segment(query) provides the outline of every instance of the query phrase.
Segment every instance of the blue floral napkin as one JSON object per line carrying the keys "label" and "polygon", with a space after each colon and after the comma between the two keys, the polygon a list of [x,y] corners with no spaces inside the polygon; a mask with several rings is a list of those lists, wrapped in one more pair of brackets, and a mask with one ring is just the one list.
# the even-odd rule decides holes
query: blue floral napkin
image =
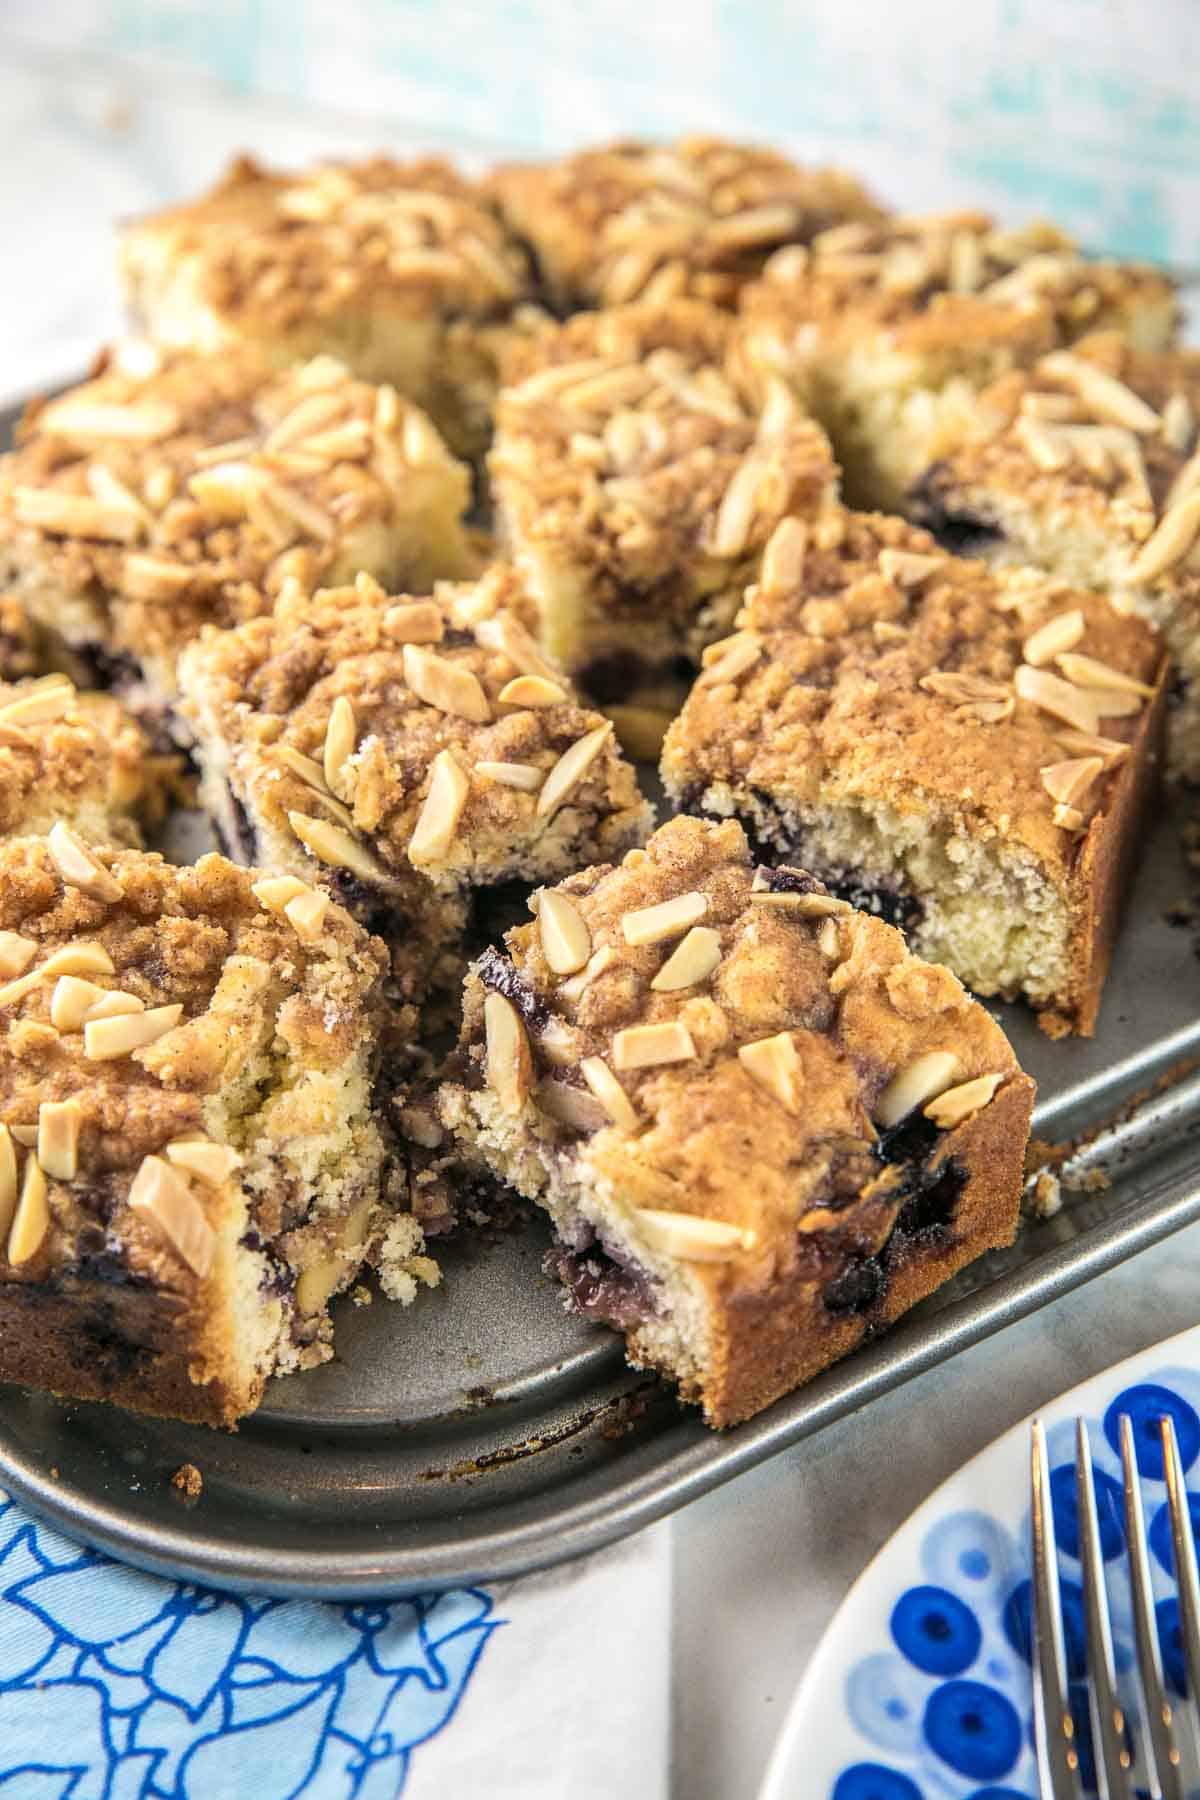
{"label": "blue floral napkin", "polygon": [[492,1588],[463,1587],[401,1600],[344,1605],[231,1596],[147,1575],[80,1548],[0,1496],[0,1796],[13,1800],[397,1800],[454,1800],[457,1795],[586,1800],[624,1791],[651,1800],[665,1794],[667,1753],[668,1545],[665,1526],[561,1571]]}

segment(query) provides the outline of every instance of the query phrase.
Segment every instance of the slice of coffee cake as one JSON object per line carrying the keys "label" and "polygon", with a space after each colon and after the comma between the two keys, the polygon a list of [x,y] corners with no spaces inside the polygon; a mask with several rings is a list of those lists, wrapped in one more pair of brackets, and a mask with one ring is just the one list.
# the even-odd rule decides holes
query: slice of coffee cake
{"label": "slice of coffee cake", "polygon": [[15,593],[56,654],[90,683],[112,684],[137,710],[161,715],[175,697],[175,658],[206,622],[229,626],[268,610],[289,576],[312,585],[349,580],[362,568],[393,584],[424,586],[436,577],[461,575],[471,563],[460,519],[469,495],[469,472],[452,457],[425,415],[385,389],[350,379],[342,364],[326,358],[280,373],[246,350],[213,357],[160,353],[139,344],[103,359],[93,380],[26,414],[15,452],[0,460],[0,582]]}
{"label": "slice of coffee cake", "polygon": [[977,993],[1029,999],[1049,1033],[1092,1031],[1157,758],[1166,668],[1160,640],[1148,623],[1116,612],[1105,599],[1027,569],[997,571],[944,554],[929,535],[892,518],[836,510],[811,531],[790,521],[772,539],[734,636],[718,647],[666,739],[661,766],[667,790],[682,806],[740,819],[766,857],[799,863],[844,895],[902,923],[917,953],[946,964]]}
{"label": "slice of coffee cake", "polygon": [[383,953],[342,910],[317,890],[260,879],[213,855],[180,869],[141,851],[91,848],[62,824],[44,838],[7,839],[0,854],[0,1379],[213,1424],[230,1424],[257,1405],[268,1375],[314,1365],[332,1354],[328,1299],[352,1280],[365,1258],[384,1259],[384,1285],[403,1299],[437,1273],[422,1257],[419,1227],[384,1204],[384,1144],[372,1114]]}
{"label": "slice of coffee cake", "polygon": [[899,931],[835,898],[802,870],[755,871],[741,827],[679,817],[617,865],[586,870],[537,895],[537,920],[508,934],[508,956],[489,950],[468,979],[462,1042],[439,1106],[464,1155],[549,1211],[560,1245],[548,1259],[578,1311],[625,1331],[630,1361],[666,1372],[715,1427],[737,1423],[808,1379],[924,1297],[975,1256],[1014,1237],[1033,1090],[999,1028],[950,973],[910,955]]}

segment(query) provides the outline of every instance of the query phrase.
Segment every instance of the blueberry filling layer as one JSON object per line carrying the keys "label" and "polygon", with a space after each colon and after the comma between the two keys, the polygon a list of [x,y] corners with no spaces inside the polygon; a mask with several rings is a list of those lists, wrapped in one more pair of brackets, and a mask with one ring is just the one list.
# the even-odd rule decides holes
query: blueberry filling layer
{"label": "blueberry filling layer", "polygon": [[822,1297],[827,1310],[835,1315],[849,1312],[866,1316],[881,1307],[886,1300],[893,1268],[912,1251],[926,1251],[948,1240],[957,1207],[967,1180],[967,1168],[953,1156],[932,1169],[927,1162],[927,1135],[935,1140],[938,1134],[928,1121],[922,1119],[893,1133],[879,1146],[882,1159],[891,1167],[904,1163],[900,1193],[906,1196],[897,1213],[887,1241],[876,1255],[857,1257],[825,1287]]}
{"label": "blueberry filling layer", "polygon": [[905,508],[908,517],[931,532],[945,549],[956,555],[978,556],[1004,540],[1004,533],[994,522],[965,508],[952,505],[944,493],[951,476],[943,463],[935,463],[910,490]]}
{"label": "blueberry filling layer", "polygon": [[[776,839],[770,842],[755,832],[752,819],[741,820],[755,856],[762,866],[759,873],[777,891],[810,891],[821,888],[908,934],[924,918],[924,903],[915,895],[904,890],[898,880],[884,877],[866,878],[857,870],[826,866],[809,854],[804,837],[787,833],[770,796],[758,791],[755,796],[766,815],[775,814],[779,824]],[[695,789],[685,795],[680,810],[691,811],[702,804],[703,789]],[[808,882],[808,888],[794,884]]]}
{"label": "blueberry filling layer", "polygon": [[225,804],[221,814],[212,818],[213,829],[222,853],[241,866],[252,867],[257,863],[257,838],[248,811],[227,784],[224,791]]}
{"label": "blueberry filling layer", "polygon": [[550,1013],[546,1005],[505,956],[490,946],[482,953],[477,966],[479,976],[485,987],[501,994],[511,1002],[531,1031],[540,1032],[549,1023]]}
{"label": "blueberry filling layer", "polygon": [[584,1250],[554,1249],[547,1252],[543,1265],[546,1273],[556,1277],[566,1288],[571,1310],[588,1319],[622,1330],[633,1329],[654,1317],[657,1310],[652,1282],[644,1270],[619,1259],[597,1243]]}

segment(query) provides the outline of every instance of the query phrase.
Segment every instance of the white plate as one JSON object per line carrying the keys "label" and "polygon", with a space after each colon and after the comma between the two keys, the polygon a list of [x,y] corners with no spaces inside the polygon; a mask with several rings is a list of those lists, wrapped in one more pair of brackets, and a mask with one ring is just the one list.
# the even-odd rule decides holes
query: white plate
{"label": "white plate", "polygon": [[[1007,1432],[940,1487],[905,1523],[859,1578],[832,1622],[798,1691],[768,1771],[760,1800],[1036,1800],[1038,1785],[1031,1743],[1031,1688],[1027,1646],[1029,1577],[1028,1420]],[[1188,1478],[1194,1527],[1200,1524],[1200,1328],[1193,1328],[1081,1384],[1041,1411],[1048,1434],[1071,1679],[1082,1673],[1082,1620],[1074,1530],[1074,1419],[1087,1419],[1096,1477],[1119,1681],[1127,1681],[1132,1661],[1131,1611],[1125,1564],[1116,1419],[1123,1410],[1134,1415],[1163,1655],[1169,1681],[1181,1692],[1182,1672],[1157,1420],[1168,1408],[1174,1416]],[[1086,1735],[1086,1701],[1074,1711]]]}

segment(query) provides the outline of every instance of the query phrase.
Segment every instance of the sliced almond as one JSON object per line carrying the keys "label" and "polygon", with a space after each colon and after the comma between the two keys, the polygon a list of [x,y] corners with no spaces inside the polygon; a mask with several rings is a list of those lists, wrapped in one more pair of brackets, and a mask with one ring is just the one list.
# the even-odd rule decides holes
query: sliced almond
{"label": "sliced almond", "polygon": [[77,944],[65,946],[51,955],[46,962],[0,988],[0,1007],[15,1003],[45,980],[60,974],[87,975],[113,973],[113,963],[107,952],[99,944],[81,942]]}
{"label": "sliced almond", "polygon": [[91,1060],[114,1060],[125,1056],[154,1042],[174,1027],[182,1016],[183,1005],[176,1003],[148,1009],[140,1013],[129,1013],[89,1020],[84,1026],[84,1055]]}
{"label": "sliced almond", "polygon": [[230,1147],[201,1138],[177,1140],[166,1144],[164,1154],[170,1163],[214,1186],[221,1186],[242,1163],[242,1157]]}
{"label": "sliced almond", "polygon": [[0,1124],[0,1239],[6,1239],[15,1213],[18,1195],[18,1162],[12,1134],[7,1126]]}
{"label": "sliced almond", "polygon": [[105,990],[88,980],[72,976],[61,976],[55,984],[50,1003],[50,1021],[61,1032],[73,1032],[81,1029],[89,1010],[103,997]]}
{"label": "sliced almond", "polygon": [[802,578],[808,542],[808,530],[803,522],[794,518],[786,518],[775,528],[764,549],[760,573],[760,585],[766,591],[790,590],[798,586]]}
{"label": "sliced almond", "polygon": [[916,588],[945,566],[944,556],[916,553],[893,548],[885,548],[879,552],[878,562],[880,570],[887,579],[904,589]]}
{"label": "sliced almond", "polygon": [[650,983],[652,990],[660,992],[671,992],[695,986],[709,978],[721,962],[721,942],[719,933],[710,927],[694,926],[683,938]]}
{"label": "sliced almond", "polygon": [[12,1124],[9,1128],[15,1142],[26,1148],[32,1148],[36,1145],[37,1137],[37,1125]]}
{"label": "sliced almond", "polygon": [[591,1133],[601,1129],[607,1121],[607,1115],[592,1093],[559,1079],[548,1078],[539,1085],[535,1097],[539,1108],[553,1118],[577,1131]]}
{"label": "sliced almond", "polygon": [[529,1094],[532,1082],[532,1057],[525,1027],[516,1009],[504,995],[489,990],[484,1003],[487,1075],[488,1082],[504,1111],[510,1114],[519,1114]]}
{"label": "sliced almond", "polygon": [[150,1155],[143,1159],[129,1190],[128,1202],[131,1209],[150,1224],[201,1280],[211,1273],[217,1236],[186,1179],[161,1157]]}
{"label": "sliced almond", "polygon": [[1038,468],[1048,472],[1056,472],[1068,467],[1072,460],[1072,449],[1060,430],[1022,411],[1014,428],[1014,436]]}
{"label": "sliced almond", "polygon": [[1100,757],[1106,770],[1125,760],[1131,754],[1131,745],[1123,741],[1077,731],[1065,731],[1057,734],[1057,742],[1078,757]]}
{"label": "sliced almond", "polygon": [[591,933],[582,912],[570,897],[554,889],[544,889],[539,897],[537,911],[539,935],[544,956],[551,970],[558,975],[570,975],[582,969],[589,960],[592,948]]}
{"label": "sliced almond", "polygon": [[1169,447],[1181,453],[1189,448],[1195,428],[1195,418],[1189,398],[1185,392],[1177,391],[1168,398],[1162,414],[1162,434]]}
{"label": "sliced almond", "polygon": [[476,772],[502,785],[524,792],[536,792],[543,784],[546,772],[535,765],[520,763],[489,761],[481,761],[475,764]]}
{"label": "sliced almond", "polygon": [[545,816],[556,810],[568,797],[603,750],[614,729],[610,723],[605,723],[574,742],[558,759],[549,772],[539,794],[536,809],[536,816]]}
{"label": "sliced almond", "polygon": [[41,1102],[38,1116],[37,1161],[48,1176],[63,1181],[73,1181],[78,1171],[78,1145],[82,1122],[82,1109],[77,1098],[60,1102]]}
{"label": "sliced almond", "polygon": [[1094,695],[1046,671],[1023,663],[1017,669],[1014,678],[1014,686],[1017,696],[1033,704],[1046,713],[1083,732],[1094,734],[1097,730],[1100,717]]}
{"label": "sliced almond", "polygon": [[498,696],[499,703],[527,709],[541,709],[566,702],[569,698],[567,691],[557,683],[536,675],[521,675],[508,682],[501,690]]}
{"label": "sliced almond", "polygon": [[407,642],[403,649],[404,678],[411,690],[424,702],[448,714],[479,724],[490,723],[492,713],[487,697],[477,677],[467,667]]}
{"label": "sliced almond", "polygon": [[134,543],[142,533],[143,525],[139,516],[124,507],[113,507],[91,497],[56,490],[17,485],[11,489],[12,512],[17,521],[44,532],[65,537],[76,537],[104,542]]}
{"label": "sliced almond", "polygon": [[95,1019],[105,1019],[142,1012],[146,1011],[144,1002],[137,996],[123,990],[117,989],[104,992],[89,1008],[84,1018],[84,1025]]}
{"label": "sliced almond", "polygon": [[418,866],[439,860],[446,855],[455,837],[470,791],[470,779],[449,749],[438,752],[433,762],[430,785],[409,845],[409,859]]}
{"label": "sliced almond", "polygon": [[543,656],[536,642],[524,625],[511,613],[503,611],[490,618],[481,620],[474,628],[477,642],[482,646],[502,654],[523,674],[540,676],[557,684],[561,679],[561,672]]}
{"label": "sliced almond", "polygon": [[647,1208],[636,1208],[633,1215],[642,1237],[651,1250],[686,1261],[709,1262],[724,1262],[739,1253],[751,1250],[757,1241],[754,1233],[729,1223],[697,1215]]}
{"label": "sliced almond", "polygon": [[11,1265],[18,1266],[30,1260],[38,1251],[46,1235],[50,1221],[47,1178],[36,1157],[30,1155],[26,1160],[21,1190],[7,1244],[7,1256]]}
{"label": "sliced almond", "polygon": [[293,876],[266,877],[252,885],[251,892],[265,909],[280,915],[289,901],[313,891],[310,885]]}
{"label": "sliced almond", "polygon": [[346,797],[342,788],[347,760],[353,755],[357,740],[357,724],[352,702],[343,694],[334,701],[324,741],[322,766],[325,782],[332,793]]}
{"label": "sliced almond", "polygon": [[981,1076],[944,1091],[924,1107],[924,1113],[940,1130],[950,1130],[964,1122],[991,1101],[1004,1078],[1001,1072]]}
{"label": "sliced almond", "polygon": [[1037,668],[1051,661],[1062,652],[1070,651],[1084,637],[1085,621],[1081,610],[1075,609],[1051,619],[1032,633],[1026,640],[1023,649],[1024,660]]}
{"label": "sliced almond", "polygon": [[1161,424],[1160,415],[1127,385],[1085,359],[1063,350],[1046,356],[1040,365],[1043,371],[1056,379],[1066,382],[1084,401],[1093,414],[1137,433],[1148,434],[1156,432]]}
{"label": "sliced almond", "polygon": [[295,896],[286,903],[283,909],[284,915],[295,930],[302,942],[311,943],[317,942],[323,933],[325,920],[331,902],[329,894],[318,890],[312,890],[307,893]]}
{"label": "sliced almond", "polygon": [[118,882],[77,835],[60,819],[51,829],[46,840],[48,853],[64,883],[75,887],[98,901],[110,903],[123,899],[123,891]]}
{"label": "sliced almond", "polygon": [[969,673],[936,670],[920,678],[919,688],[960,705],[1001,704],[1012,697],[1003,683]]}
{"label": "sliced almond", "polygon": [[687,1026],[678,1020],[624,1028],[614,1035],[612,1047],[613,1064],[619,1072],[689,1060],[696,1056],[695,1046]]}
{"label": "sliced almond", "polygon": [[301,843],[320,861],[329,866],[347,868],[367,881],[378,884],[386,883],[389,879],[387,871],[350,832],[332,822],[289,810],[287,817],[292,830]]}
{"label": "sliced almond", "polygon": [[324,793],[328,790],[322,766],[313,758],[288,745],[278,745],[274,752],[276,760],[281,762],[317,792]]}
{"label": "sliced almond", "polygon": [[1041,782],[1052,800],[1071,806],[1077,805],[1104,770],[1104,762],[1100,756],[1073,759],[1045,766],[1040,771]]}
{"label": "sliced almond", "polygon": [[792,1035],[785,1031],[774,1036],[741,1046],[738,1051],[738,1059],[752,1080],[772,1096],[788,1113],[797,1114],[801,1101],[802,1068]]}
{"label": "sliced almond", "polygon": [[1052,820],[1055,826],[1072,832],[1078,832],[1084,826],[1084,816],[1081,811],[1064,803],[1055,806],[1052,816]]}
{"label": "sliced almond", "polygon": [[37,953],[37,943],[15,932],[0,930],[0,975],[7,980],[20,975],[27,969]]}
{"label": "sliced almond", "polygon": [[1077,687],[1133,694],[1151,698],[1156,691],[1153,686],[1128,675],[1095,658],[1074,653],[1058,654],[1055,659],[1066,678]]}
{"label": "sliced almond", "polygon": [[584,969],[578,974],[563,982],[559,990],[560,996],[574,1004],[599,975],[620,960],[612,945],[604,945],[593,953]]}
{"label": "sliced almond", "polygon": [[600,1056],[584,1058],[580,1064],[580,1071],[589,1088],[615,1126],[626,1132],[633,1132],[638,1129],[640,1122],[637,1112],[621,1084]]}
{"label": "sliced almond", "polygon": [[931,1051],[918,1057],[898,1071],[880,1094],[875,1111],[876,1121],[885,1128],[893,1127],[914,1110],[946,1089],[952,1082],[958,1066],[956,1055],[947,1051]]}
{"label": "sliced almond", "polygon": [[398,643],[425,644],[440,642],[444,635],[445,621],[440,609],[434,601],[401,602],[388,608],[383,617],[383,630],[391,640]]}
{"label": "sliced almond", "polygon": [[828,960],[836,960],[840,953],[840,934],[835,919],[829,918],[821,925],[817,933],[817,942],[819,950]]}
{"label": "sliced almond", "polygon": [[737,680],[760,660],[763,649],[762,640],[750,632],[743,632],[723,641],[721,645],[709,647],[722,652],[714,660],[708,661],[696,683],[696,687],[708,687],[728,684]]}
{"label": "sliced almond", "polygon": [[0,723],[20,727],[54,722],[60,719],[70,710],[77,698],[75,686],[65,677],[38,683],[0,706]]}
{"label": "sliced almond", "polygon": [[622,919],[622,931],[626,942],[633,947],[660,942],[683,932],[706,916],[708,909],[708,896],[698,891],[690,891],[654,905],[625,914]]}
{"label": "sliced almond", "polygon": [[776,891],[755,888],[749,896],[752,903],[772,909],[791,912],[801,917],[814,918],[829,918],[850,913],[854,910],[848,901],[831,895],[814,893],[801,893],[784,890]]}
{"label": "sliced almond", "polygon": [[1193,490],[1171,506],[1152,535],[1144,544],[1129,569],[1128,580],[1133,583],[1154,581],[1190,553],[1200,533],[1200,490]]}

